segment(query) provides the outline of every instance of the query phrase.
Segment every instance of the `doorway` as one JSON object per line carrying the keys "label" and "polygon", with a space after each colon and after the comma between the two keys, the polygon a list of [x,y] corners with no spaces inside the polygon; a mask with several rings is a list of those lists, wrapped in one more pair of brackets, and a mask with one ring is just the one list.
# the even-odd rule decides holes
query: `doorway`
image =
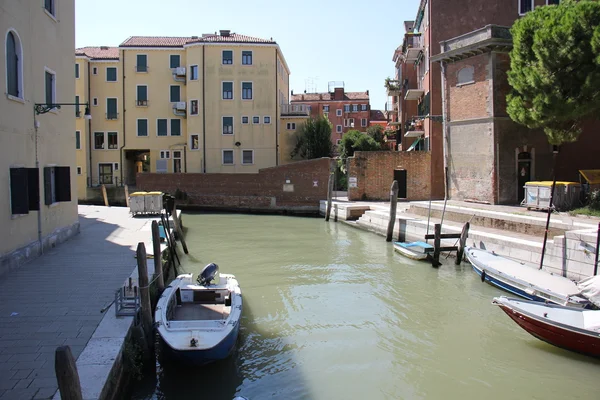
{"label": "doorway", "polygon": [[518,200],[519,204],[523,200],[525,195],[525,191],[524,187],[527,182],[531,181],[532,158],[531,153],[523,151],[519,153],[517,159],[518,195]]}
{"label": "doorway", "polygon": [[394,170],[394,180],[398,182],[399,189],[398,194],[398,198],[402,198],[403,199],[407,198],[407,171],[404,169],[396,169],[398,170]]}
{"label": "doorway", "polygon": [[114,179],[113,176],[113,164],[111,163],[100,163],[99,166],[99,184],[113,184]]}

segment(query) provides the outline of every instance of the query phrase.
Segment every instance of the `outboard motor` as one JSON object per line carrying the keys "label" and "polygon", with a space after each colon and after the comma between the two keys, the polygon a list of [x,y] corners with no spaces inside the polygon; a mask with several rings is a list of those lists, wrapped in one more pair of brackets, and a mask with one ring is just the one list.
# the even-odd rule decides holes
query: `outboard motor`
{"label": "outboard motor", "polygon": [[208,286],[215,278],[217,274],[219,269],[218,265],[214,263],[210,263],[204,267],[197,279],[198,284],[204,286]]}

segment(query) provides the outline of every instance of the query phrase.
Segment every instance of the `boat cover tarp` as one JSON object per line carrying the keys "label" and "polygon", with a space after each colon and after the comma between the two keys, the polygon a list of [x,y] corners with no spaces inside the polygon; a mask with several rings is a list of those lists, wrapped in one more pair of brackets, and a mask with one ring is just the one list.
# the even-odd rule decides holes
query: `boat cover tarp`
{"label": "boat cover tarp", "polygon": [[580,295],[584,296],[586,298],[596,306],[600,307],[600,276],[597,275],[582,279],[581,281],[577,282],[577,286],[580,291]]}

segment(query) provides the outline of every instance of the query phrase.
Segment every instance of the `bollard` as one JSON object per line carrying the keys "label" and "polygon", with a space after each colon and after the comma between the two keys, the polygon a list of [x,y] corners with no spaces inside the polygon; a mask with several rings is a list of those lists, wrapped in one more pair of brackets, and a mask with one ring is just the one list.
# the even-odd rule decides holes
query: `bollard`
{"label": "bollard", "polygon": [[152,236],[153,250],[154,262],[155,274],[157,277],[157,288],[162,295],[164,288],[164,278],[162,266],[162,260],[160,248],[160,237],[158,224],[156,220],[153,220],[151,226]]}
{"label": "bollard", "polygon": [[143,242],[139,242],[136,253],[137,257],[140,299],[141,303],[141,316],[142,324],[149,346],[152,346],[152,316],[151,303],[149,289],[149,283],[147,265],[146,250]]}

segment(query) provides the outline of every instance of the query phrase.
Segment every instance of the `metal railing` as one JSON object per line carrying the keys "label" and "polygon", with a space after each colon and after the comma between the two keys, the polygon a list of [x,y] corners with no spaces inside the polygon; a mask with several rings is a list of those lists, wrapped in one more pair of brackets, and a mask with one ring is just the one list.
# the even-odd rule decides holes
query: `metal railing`
{"label": "metal railing", "polygon": [[280,115],[304,115],[308,116],[310,113],[310,106],[309,106],[302,104],[283,104],[279,106],[281,107]]}
{"label": "metal railing", "polygon": [[146,65],[142,65],[140,66],[136,65],[135,67],[135,71],[138,72],[149,72],[149,67]]}
{"label": "metal railing", "polygon": [[119,113],[106,113],[106,119],[109,120],[114,120],[118,119]]}
{"label": "metal railing", "polygon": [[103,185],[107,185],[117,187],[122,187],[127,183],[120,179],[120,177],[116,175],[120,172],[118,171],[114,171],[112,176],[103,176],[97,179],[91,179],[89,176],[87,179],[87,187],[92,188],[97,188]]}
{"label": "metal railing", "polygon": [[148,106],[148,101],[147,99],[145,100],[136,100],[136,106]]}

